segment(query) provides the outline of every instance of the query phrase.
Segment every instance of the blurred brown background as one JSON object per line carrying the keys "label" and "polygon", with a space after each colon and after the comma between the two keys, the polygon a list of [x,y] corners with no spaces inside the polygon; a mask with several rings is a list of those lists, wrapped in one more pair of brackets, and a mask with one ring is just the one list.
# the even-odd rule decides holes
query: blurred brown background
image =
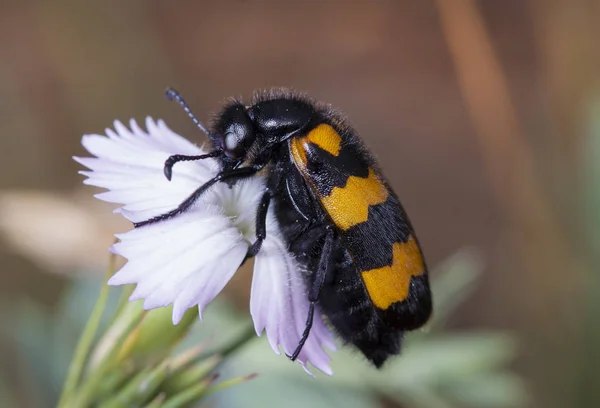
{"label": "blurred brown background", "polygon": [[[535,407],[593,407],[598,400],[598,356],[588,330],[598,319],[586,317],[586,279],[594,269],[596,252],[583,235],[587,220],[582,211],[582,166],[588,132],[588,113],[600,81],[600,4],[595,1],[352,1],[122,1],[84,2],[71,0],[4,2],[0,5],[0,220],[5,235],[0,252],[0,295],[8,308],[8,297],[31,296],[53,305],[66,279],[52,272],[101,266],[112,234],[128,227],[106,205],[92,201],[93,188],[81,189],[80,168],[70,157],[85,154],[79,140],[83,133],[100,133],[116,119],[161,117],[175,130],[200,143],[205,139],[180,109],[162,96],[167,85],[180,90],[200,118],[206,120],[227,96],[249,97],[255,88],[289,85],[343,110],[378,158],[409,212],[432,267],[466,245],[480,249],[487,268],[479,290],[452,323],[457,327],[495,327],[516,332],[522,345],[516,367],[527,378]],[[10,349],[5,347],[0,363],[10,368]],[[46,226],[44,210],[57,208]],[[84,217],[94,207],[95,218]]]}

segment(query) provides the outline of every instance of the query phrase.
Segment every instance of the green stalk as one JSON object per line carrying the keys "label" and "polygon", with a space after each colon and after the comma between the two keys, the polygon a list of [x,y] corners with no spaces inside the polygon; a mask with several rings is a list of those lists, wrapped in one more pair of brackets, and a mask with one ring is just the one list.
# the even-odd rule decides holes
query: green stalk
{"label": "green stalk", "polygon": [[257,373],[253,373],[248,375],[229,379],[209,388],[204,395],[205,398],[214,393],[233,386],[238,385],[251,380],[257,377],[258,375]]}
{"label": "green stalk", "polygon": [[114,341],[115,345],[104,358],[102,361],[85,380],[78,391],[74,396],[75,403],[74,408],[87,407],[91,399],[96,392],[99,384],[113,364],[115,364],[115,360],[120,350],[120,349],[117,345],[121,345],[130,333],[137,328],[147,313],[144,311],[143,313],[131,320],[124,330]]}
{"label": "green stalk", "polygon": [[122,292],[119,298],[114,314],[110,320],[109,327],[114,322],[121,313],[129,301],[129,297],[130,297],[136,285],[128,285],[122,288]]}
{"label": "green stalk", "polygon": [[208,387],[214,383],[218,376],[218,374],[213,374],[213,375],[203,380],[195,385],[180,393],[166,400],[162,407],[165,408],[180,408],[188,406],[193,403],[197,401],[205,394]]}
{"label": "green stalk", "polygon": [[80,378],[95,335],[100,324],[101,318],[105,308],[109,290],[107,282],[114,272],[115,262],[115,255],[111,254],[105,278],[101,288],[99,296],[89,319],[80,338],[74,353],[61,394],[58,404],[58,408],[63,408],[68,406],[67,404],[75,389]]}

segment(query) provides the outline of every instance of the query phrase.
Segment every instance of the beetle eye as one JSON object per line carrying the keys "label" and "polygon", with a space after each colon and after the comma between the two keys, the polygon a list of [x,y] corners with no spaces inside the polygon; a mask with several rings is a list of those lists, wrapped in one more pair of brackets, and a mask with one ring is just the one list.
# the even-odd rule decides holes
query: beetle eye
{"label": "beetle eye", "polygon": [[236,135],[233,133],[227,133],[225,137],[225,146],[227,150],[231,150],[232,151],[236,149],[239,145],[238,139]]}
{"label": "beetle eye", "polygon": [[256,136],[253,123],[244,107],[238,104],[235,104],[228,107],[221,116],[216,127],[217,138],[226,156],[231,159],[238,160],[243,159],[246,155],[248,150],[255,140]]}
{"label": "beetle eye", "polygon": [[235,133],[227,133],[225,136],[225,153],[228,157],[233,158],[240,158],[244,156],[245,152],[244,146],[240,141],[238,135]]}

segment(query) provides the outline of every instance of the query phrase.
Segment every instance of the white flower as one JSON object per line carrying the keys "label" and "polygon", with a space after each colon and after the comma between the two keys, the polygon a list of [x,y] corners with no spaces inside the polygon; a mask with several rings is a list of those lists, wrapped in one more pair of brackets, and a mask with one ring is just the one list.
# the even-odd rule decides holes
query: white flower
{"label": "white flower", "polygon": [[[173,304],[173,323],[177,325],[187,308],[198,306],[200,314],[224,287],[240,266],[250,245],[255,239],[255,215],[258,202],[264,190],[264,178],[258,176],[237,183],[231,190],[225,183],[218,183],[209,189],[194,206],[184,213],[169,219],[146,225],[116,236],[121,240],[110,249],[129,261],[109,281],[110,285],[137,284],[130,300],[144,299],[144,308],[151,309]],[[207,152],[169,129],[164,122],[147,118],[145,132],[132,120],[128,129],[118,121],[114,124],[115,131],[107,128],[106,135],[84,135],[81,143],[95,158],[73,158],[91,170],[80,172],[88,177],[83,183],[110,190],[96,195],[98,199],[124,205],[116,211],[134,224],[164,213],[176,207],[201,185],[216,175],[220,167],[215,159],[178,163],[174,166],[172,180],[168,182],[163,172],[164,161],[172,154],[199,155]],[[269,211],[267,221],[267,237],[255,259],[250,308],[258,336],[265,330],[269,342],[275,353],[280,354],[279,345],[286,354],[291,355],[297,346],[305,326],[309,305],[302,271],[288,250],[273,213]],[[315,313],[311,332],[297,360],[309,374],[307,363],[331,376],[330,358],[322,346],[335,350],[331,335],[319,313]]]}

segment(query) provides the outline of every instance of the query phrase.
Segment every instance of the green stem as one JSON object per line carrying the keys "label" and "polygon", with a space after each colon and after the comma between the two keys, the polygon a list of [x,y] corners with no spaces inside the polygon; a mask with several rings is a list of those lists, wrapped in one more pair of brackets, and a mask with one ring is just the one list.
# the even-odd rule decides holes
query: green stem
{"label": "green stem", "polygon": [[114,341],[115,345],[103,359],[101,363],[93,370],[81,385],[79,390],[72,396],[74,403],[73,408],[80,408],[89,406],[90,401],[97,391],[98,385],[103,378],[107,375],[108,370],[115,366],[115,360],[121,348],[116,345],[122,345],[125,339],[136,329],[147,314],[146,310],[129,322],[127,326],[119,336]]}
{"label": "green stem", "polygon": [[114,322],[121,313],[128,303],[131,295],[134,289],[135,285],[128,285],[124,287],[123,286],[121,295],[119,298],[116,309],[113,316],[110,321],[109,326]]}
{"label": "green stem", "polygon": [[58,404],[59,408],[67,407],[70,399],[79,381],[88,355],[106,305],[109,289],[107,281],[114,272],[115,262],[115,255],[111,255],[105,278],[97,301],[76,347],[61,394]]}
{"label": "green stem", "polygon": [[204,396],[205,398],[214,393],[233,386],[249,381],[257,377],[258,375],[257,373],[253,373],[246,376],[232,378],[209,388]]}

